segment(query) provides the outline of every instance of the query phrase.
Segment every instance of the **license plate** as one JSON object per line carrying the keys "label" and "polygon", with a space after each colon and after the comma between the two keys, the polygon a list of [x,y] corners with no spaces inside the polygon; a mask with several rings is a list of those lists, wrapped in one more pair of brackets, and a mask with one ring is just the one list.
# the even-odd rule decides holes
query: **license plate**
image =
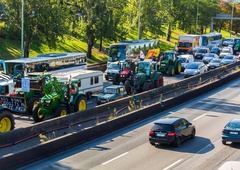
{"label": "license plate", "polygon": [[165,133],[156,133],[156,136],[161,137],[165,137]]}
{"label": "license plate", "polygon": [[239,133],[237,132],[230,132],[228,133],[237,135]]}

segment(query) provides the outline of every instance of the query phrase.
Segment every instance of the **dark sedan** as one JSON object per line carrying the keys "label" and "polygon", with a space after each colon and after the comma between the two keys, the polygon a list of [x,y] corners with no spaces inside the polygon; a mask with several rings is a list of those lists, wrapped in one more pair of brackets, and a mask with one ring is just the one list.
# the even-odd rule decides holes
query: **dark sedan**
{"label": "dark sedan", "polygon": [[227,123],[223,129],[222,134],[222,142],[224,145],[228,142],[235,142],[240,143],[240,119],[233,119],[231,120]]}
{"label": "dark sedan", "polygon": [[173,144],[177,146],[180,146],[182,141],[183,141],[189,138],[194,138],[196,133],[195,126],[191,123],[186,120],[187,119],[176,117],[166,117],[158,120],[157,120],[149,131],[149,141],[151,145],[169,144]]}
{"label": "dark sedan", "polygon": [[222,50],[218,47],[213,47],[210,52],[210,53],[214,53],[218,55],[220,55],[221,51]]}

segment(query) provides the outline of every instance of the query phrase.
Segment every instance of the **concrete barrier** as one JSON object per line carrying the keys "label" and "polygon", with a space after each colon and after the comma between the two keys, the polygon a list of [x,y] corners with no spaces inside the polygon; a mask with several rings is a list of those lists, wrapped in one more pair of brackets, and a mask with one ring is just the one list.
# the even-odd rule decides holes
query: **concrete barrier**
{"label": "concrete barrier", "polygon": [[[76,113],[71,114],[65,117],[60,117],[44,121],[45,122],[36,123],[29,127],[21,128],[11,131],[6,133],[0,134],[0,138],[5,139],[0,141],[0,145],[6,145],[4,144],[14,143],[17,141],[30,136],[37,135],[44,132],[60,127],[69,127],[73,122],[84,121],[84,120],[96,117],[100,115],[112,113],[111,112],[115,109],[113,108],[120,109],[123,107],[128,105],[130,100],[131,100],[132,96],[129,97],[101,105],[94,108],[89,109]],[[203,74],[188,78],[173,84],[166,85],[162,87],[145,92],[136,94],[139,100],[144,100],[148,98],[152,98],[157,97],[161,94],[177,89],[198,83],[200,79],[203,81],[210,78],[218,75],[226,70],[231,69],[235,69],[240,63],[240,61],[232,64],[207,72]]]}
{"label": "concrete barrier", "polygon": [[77,133],[67,135],[33,147],[29,149],[15,154],[0,158],[1,169],[15,169],[20,167],[24,165],[45,157],[52,155],[58,152],[62,151],[80,144],[103,135],[117,130],[121,128],[129,125],[144,118],[149,117],[153,115],[175,106],[199,96],[217,88],[235,79],[239,78],[240,72],[237,72],[230,75],[223,79],[216,81],[211,84],[207,84],[199,88],[194,89],[187,92],[177,97],[169,99],[164,101],[163,105],[156,103],[145,107],[139,110],[134,111],[118,117],[105,123],[101,123],[95,127],[89,128]]}

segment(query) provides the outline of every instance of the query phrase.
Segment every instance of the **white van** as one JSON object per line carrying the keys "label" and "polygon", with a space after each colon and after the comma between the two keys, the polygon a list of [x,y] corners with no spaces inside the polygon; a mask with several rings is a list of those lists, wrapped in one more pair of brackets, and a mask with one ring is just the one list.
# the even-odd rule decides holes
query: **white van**
{"label": "white van", "polygon": [[178,58],[181,62],[182,66],[182,71],[184,71],[187,65],[188,64],[194,62],[194,56],[191,54],[182,54],[184,55],[179,55]]}
{"label": "white van", "polygon": [[74,79],[78,79],[80,85],[78,89],[81,91],[85,92],[89,100],[90,97],[91,99],[92,94],[97,94],[102,92],[103,90],[103,72],[98,70],[70,70],[72,71],[68,71],[62,72],[52,73],[53,76],[57,77],[57,79],[65,80]]}

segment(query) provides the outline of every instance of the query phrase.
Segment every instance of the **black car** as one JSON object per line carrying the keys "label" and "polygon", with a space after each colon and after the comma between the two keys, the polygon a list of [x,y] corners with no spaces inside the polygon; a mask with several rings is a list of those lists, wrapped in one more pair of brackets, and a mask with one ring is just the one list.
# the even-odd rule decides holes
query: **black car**
{"label": "black car", "polygon": [[235,142],[240,143],[240,119],[233,119],[231,120],[227,123],[223,129],[222,134],[222,142],[224,145],[228,142]]}
{"label": "black car", "polygon": [[187,119],[176,117],[166,117],[158,120],[157,120],[149,131],[149,141],[151,145],[169,144],[173,144],[177,146],[180,146],[182,141],[183,141],[189,138],[194,138],[196,133],[195,126],[191,123],[186,120]]}
{"label": "black car", "polygon": [[220,55],[221,51],[222,50],[218,47],[213,47],[210,52],[210,53],[214,53],[218,55]]}
{"label": "black car", "polygon": [[195,54],[195,59],[202,59],[206,53],[209,53],[209,48],[201,48],[197,49],[197,50]]}

